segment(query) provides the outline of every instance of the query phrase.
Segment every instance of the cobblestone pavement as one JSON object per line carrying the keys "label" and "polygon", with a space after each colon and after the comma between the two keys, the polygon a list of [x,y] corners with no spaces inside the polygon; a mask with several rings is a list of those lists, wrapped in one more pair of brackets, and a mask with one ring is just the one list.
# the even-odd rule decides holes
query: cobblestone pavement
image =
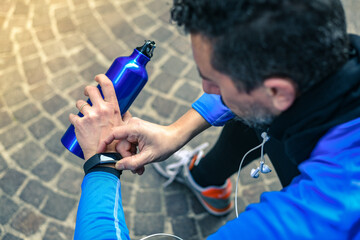
{"label": "cobblestone pavement", "polygon": [[[145,38],[157,41],[154,57],[148,65],[149,81],[131,108],[133,115],[161,124],[169,124],[189,109],[190,105],[202,92],[201,86],[192,57],[188,37],[180,33],[169,21],[170,0],[1,0],[0,9],[0,192],[0,239],[72,239],[81,183],[83,178],[82,161],[72,155],[61,146],[60,138],[69,125],[68,113],[76,113],[75,101],[83,96],[84,85],[93,84],[94,75],[104,73],[117,56],[129,55],[135,47],[143,43]],[[203,239],[228,220],[234,218],[234,213],[219,219],[207,214],[191,193],[183,186],[175,183],[165,189],[160,186],[165,181],[148,166],[146,172],[142,177],[127,172],[122,175],[122,193],[126,219],[132,239],[139,239],[144,236],[159,232],[174,233],[185,239]],[[275,172],[255,181],[246,176],[254,164],[244,169],[239,196],[240,210],[244,209],[247,204],[258,201],[260,192],[281,189]],[[345,5],[349,15],[349,31],[359,33],[359,16],[355,9],[360,9],[360,2],[356,0],[345,0]],[[212,128],[189,143],[194,146],[204,141],[214,144],[221,128]]]}

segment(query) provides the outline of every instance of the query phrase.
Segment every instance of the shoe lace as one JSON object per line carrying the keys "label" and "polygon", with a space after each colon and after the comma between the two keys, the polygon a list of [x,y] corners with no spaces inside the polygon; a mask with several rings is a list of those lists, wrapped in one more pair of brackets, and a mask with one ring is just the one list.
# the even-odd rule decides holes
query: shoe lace
{"label": "shoe lace", "polygon": [[177,161],[174,162],[166,166],[165,171],[170,177],[162,186],[166,187],[172,183],[180,172],[183,166],[184,168],[188,167],[189,163],[195,154],[196,155],[197,155],[194,165],[197,166],[204,154],[204,149],[208,147],[210,143],[206,142],[202,144],[193,149],[192,149],[185,147],[179,150],[173,154],[173,156]]}

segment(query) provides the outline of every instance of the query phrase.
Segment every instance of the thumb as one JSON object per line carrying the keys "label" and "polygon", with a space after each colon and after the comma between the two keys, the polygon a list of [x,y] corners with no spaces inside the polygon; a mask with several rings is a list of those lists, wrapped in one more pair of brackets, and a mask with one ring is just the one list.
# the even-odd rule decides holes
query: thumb
{"label": "thumb", "polygon": [[130,156],[126,157],[122,159],[116,163],[115,168],[118,170],[128,170],[135,171],[144,166],[148,162],[147,159],[148,159],[147,155],[141,152],[140,153]]}

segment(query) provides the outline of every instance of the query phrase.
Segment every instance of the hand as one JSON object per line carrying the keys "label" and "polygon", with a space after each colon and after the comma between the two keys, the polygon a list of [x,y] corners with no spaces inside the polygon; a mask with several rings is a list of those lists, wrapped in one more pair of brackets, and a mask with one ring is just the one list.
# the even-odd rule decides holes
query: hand
{"label": "hand", "polygon": [[[115,140],[122,140],[116,144],[116,151],[120,153],[124,158],[116,164],[115,168],[119,170],[130,170],[141,175],[144,171],[144,165],[153,162],[161,161],[167,159],[170,155],[183,146],[187,142],[182,140],[179,136],[176,128],[169,126],[163,126],[144,121],[138,118],[130,118],[126,125],[119,126],[113,129],[112,133],[101,143],[97,151],[100,152],[109,144],[110,144]],[[136,153],[136,147],[137,147],[140,152]]]}
{"label": "hand", "polygon": [[[89,97],[92,104],[92,107],[83,100],[78,100],[76,104],[77,108],[81,111],[84,117],[80,117],[70,113],[69,120],[74,126],[77,139],[83,151],[85,159],[86,160],[95,155],[101,141],[111,134],[112,128],[120,125],[125,124],[121,116],[114,88],[112,82],[103,74],[95,76],[95,80],[100,84],[104,98],[103,99],[98,88],[94,86],[88,86],[85,88],[84,95]],[[115,152],[115,148],[117,141],[103,148],[103,152]],[[124,119],[129,118],[129,113],[124,115]]]}

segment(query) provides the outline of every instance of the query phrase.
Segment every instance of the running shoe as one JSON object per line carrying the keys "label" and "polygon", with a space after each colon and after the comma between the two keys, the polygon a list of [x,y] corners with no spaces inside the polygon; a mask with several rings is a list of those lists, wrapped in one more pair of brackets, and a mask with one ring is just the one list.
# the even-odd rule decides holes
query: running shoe
{"label": "running shoe", "polygon": [[202,187],[197,184],[193,179],[190,172],[191,169],[198,164],[204,155],[204,149],[210,144],[204,143],[194,149],[186,146],[175,153],[166,160],[162,162],[152,164],[154,168],[159,174],[168,179],[164,184],[165,187],[171,184],[174,180],[186,185],[195,195],[205,209],[211,214],[217,216],[221,216],[227,214],[232,210],[233,204],[231,200],[232,186],[230,179],[229,179],[221,186],[214,186]]}

